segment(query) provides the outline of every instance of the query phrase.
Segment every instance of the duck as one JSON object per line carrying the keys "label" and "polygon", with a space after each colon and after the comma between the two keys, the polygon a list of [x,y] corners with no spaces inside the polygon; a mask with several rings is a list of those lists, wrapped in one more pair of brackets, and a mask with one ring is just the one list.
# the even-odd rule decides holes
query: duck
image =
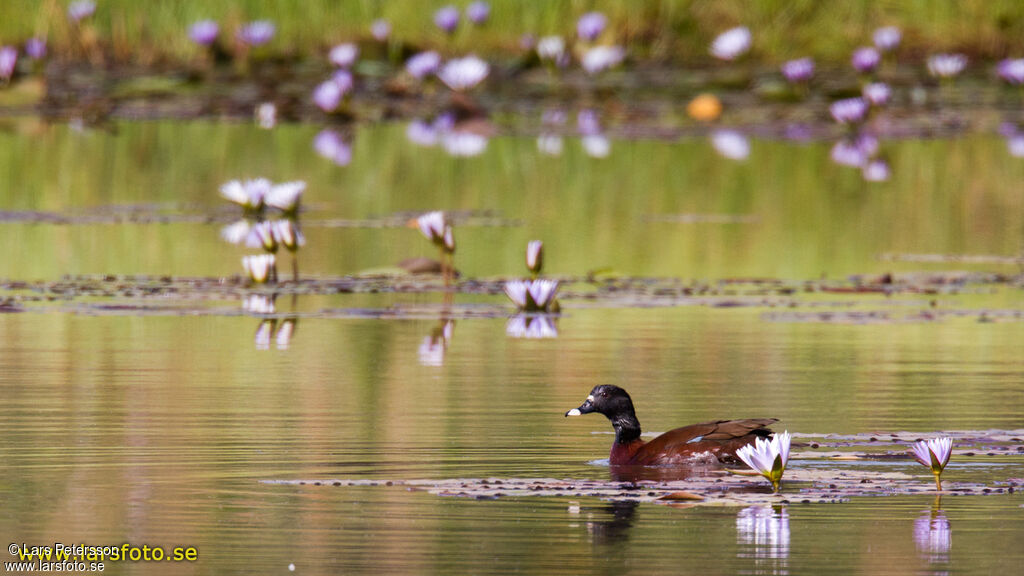
{"label": "duck", "polygon": [[724,464],[739,463],[735,452],[745,445],[753,443],[757,437],[768,439],[772,434],[769,426],[779,420],[775,418],[720,420],[689,425],[671,430],[647,442],[641,439],[641,428],[630,396],[623,388],[613,385],[599,385],[594,387],[582,405],[566,412],[565,417],[578,416],[595,412],[602,414],[610,420],[616,435],[610,451],[609,462],[610,466],[687,466],[701,461],[708,462],[715,460]]}

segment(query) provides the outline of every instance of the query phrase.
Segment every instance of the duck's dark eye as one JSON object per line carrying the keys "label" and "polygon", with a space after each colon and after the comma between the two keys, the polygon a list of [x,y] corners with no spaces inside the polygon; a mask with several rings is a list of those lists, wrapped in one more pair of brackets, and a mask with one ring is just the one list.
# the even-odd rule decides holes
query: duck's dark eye
{"label": "duck's dark eye", "polygon": [[608,393],[606,392],[601,392],[601,397],[607,397],[608,395]]}

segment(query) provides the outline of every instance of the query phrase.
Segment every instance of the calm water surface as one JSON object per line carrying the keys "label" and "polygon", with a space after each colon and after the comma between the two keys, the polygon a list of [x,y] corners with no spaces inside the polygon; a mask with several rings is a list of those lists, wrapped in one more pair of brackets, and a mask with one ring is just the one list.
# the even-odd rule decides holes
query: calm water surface
{"label": "calm water surface", "polygon": [[[189,566],[117,565],[117,573],[289,573],[408,573],[725,574],[748,573],[1014,573],[1023,561],[1024,501],[1019,496],[871,498],[834,505],[795,504],[774,508],[675,508],[564,497],[486,501],[439,497],[398,487],[277,486],[259,483],[267,479],[519,477],[608,478],[608,469],[592,462],[607,456],[610,426],[600,417],[564,419],[595,383],[621,383],[632,392],[644,429],[655,432],[710,418],[774,416],[790,431],[819,434],[1022,428],[1024,323],[950,319],[937,323],[852,325],[768,321],[765,308],[573,308],[557,321],[557,339],[510,339],[504,318],[457,320],[444,353],[427,347],[438,319],[317,319],[315,310],[436,304],[441,295],[363,294],[280,299],[277,311],[303,313],[290,340],[257,346],[258,317],[89,315],[50,310],[0,316],[0,494],[5,504],[0,533],[5,542],[196,545],[201,560]],[[336,168],[310,152],[315,127],[283,127],[271,134],[244,126],[158,123],[119,125],[117,135],[19,123],[0,136],[0,210],[78,213],[106,206],[156,203],[212,212],[220,208],[215,189],[226,179],[253,176],[309,180],[309,218],[362,219],[413,209],[496,210],[522,226],[459,228],[458,266],[470,277],[520,274],[526,239],[544,238],[548,272],[569,275],[604,268],[623,274],[708,279],[755,275],[792,280],[894,271],[962,269],[1014,273],[1009,266],[895,264],[875,258],[883,252],[1017,254],[1024,238],[1024,162],[1010,157],[998,137],[886,143],[894,178],[874,185],[829,161],[829,145],[754,141],[746,163],[719,159],[706,142],[614,142],[611,157],[592,160],[569,138],[561,158],[540,156],[532,139],[492,139],[482,157],[457,160],[407,143],[402,125],[362,129],[355,134],[352,165]],[[61,225],[6,222],[0,226],[0,278],[55,280],[63,274],[164,274],[213,277],[236,274],[242,249],[219,241],[219,223]],[[433,255],[418,233],[404,228],[331,228],[310,225],[302,269],[324,277],[387,268],[404,257]],[[951,481],[1024,478],[1024,461],[1008,457],[989,462],[953,462],[945,477]],[[939,306],[1024,308],[1021,290],[1006,286],[937,297]],[[680,213],[752,215],[754,222],[682,225],[651,218]],[[925,469],[901,460],[887,466],[928,480]],[[868,296],[855,300],[860,306],[892,307],[892,299]],[[497,303],[500,297],[456,296],[456,301]],[[896,297],[927,308],[929,297]]]}

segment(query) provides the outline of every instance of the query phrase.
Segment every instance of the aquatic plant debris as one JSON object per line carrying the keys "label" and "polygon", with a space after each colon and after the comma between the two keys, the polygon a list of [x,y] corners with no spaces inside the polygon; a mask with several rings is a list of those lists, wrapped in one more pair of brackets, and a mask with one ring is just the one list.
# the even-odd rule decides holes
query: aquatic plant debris
{"label": "aquatic plant debris", "polygon": [[[378,479],[356,478],[292,479],[268,479],[260,481],[263,485],[301,487],[375,487],[402,488],[441,496],[491,500],[503,498],[546,497],[592,497],[612,501],[648,502],[673,506],[805,503],[843,503],[854,497],[873,497],[939,493],[951,496],[1020,495],[1024,480],[1018,474],[1024,462],[1024,430],[986,430],[982,431],[942,431],[942,435],[956,438],[955,457],[960,464],[943,484],[943,490],[937,493],[930,474],[919,473],[920,468],[907,453],[907,447],[920,438],[916,432],[875,432],[849,435],[793,434],[800,452],[792,452],[782,491],[775,494],[756,474],[748,470],[709,468],[683,471],[694,475],[685,478],[673,477],[673,468],[642,467],[610,472],[612,479],[531,478]],[[592,476],[608,477],[610,469],[601,467]],[[971,465],[969,461],[990,460],[990,465]]]}

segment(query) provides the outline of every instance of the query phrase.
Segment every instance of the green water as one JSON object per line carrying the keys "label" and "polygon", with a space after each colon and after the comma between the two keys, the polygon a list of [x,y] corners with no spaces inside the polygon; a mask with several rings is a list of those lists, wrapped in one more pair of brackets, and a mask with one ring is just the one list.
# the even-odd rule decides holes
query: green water
{"label": "green water", "polygon": [[[657,431],[713,418],[773,416],[789,431],[818,434],[1021,429],[1024,323],[947,318],[939,322],[859,325],[770,321],[768,308],[611,308],[568,300],[554,339],[510,339],[504,318],[458,319],[442,359],[421,352],[438,320],[319,318],[316,310],[434,304],[436,294],[341,294],[278,300],[278,312],[303,312],[286,349],[273,339],[264,351],[255,342],[260,317],[67,313],[61,304],[0,316],[0,538],[32,546],[54,544],[196,546],[201,559],[190,565],[134,563],[110,567],[116,573],[289,573],[411,573],[1013,573],[1023,560],[1024,502],[1018,494],[941,499],[942,525],[931,546],[915,538],[915,521],[933,511],[934,495],[858,499],[836,505],[792,504],[762,515],[732,507],[676,508],[563,497],[485,501],[440,497],[399,487],[276,486],[259,483],[267,479],[520,477],[607,478],[608,423],[599,417],[564,419],[595,383],[619,383],[632,392],[644,430]],[[310,149],[317,128],[284,126],[268,133],[243,125],[151,123],[119,125],[115,134],[13,122],[0,138],[0,210],[70,213],[152,203],[211,213],[223,207],[215,190],[227,179],[258,176],[308,181],[306,219],[363,219],[416,210],[495,210],[521,226],[459,226],[457,264],[465,278],[522,274],[525,241],[543,238],[547,273],[576,275],[599,268],[636,276],[677,276],[686,280],[760,276],[794,281],[859,273],[964,270],[1016,273],[1014,266],[881,262],[881,252],[1018,255],[1024,239],[1024,161],[1010,157],[997,136],[884,143],[894,174],[889,183],[865,184],[857,171],[831,164],[828,143],[804,144],[755,140],[746,163],[721,159],[704,140],[613,142],[609,158],[591,159],[569,138],[561,158],[538,155],[533,138],[495,138],[479,158],[460,159],[409,144],[400,125],[362,128],[355,133],[352,165],[337,168]],[[0,224],[0,278],[54,280],[65,274],[234,275],[245,250],[219,240],[219,224]],[[405,257],[435,255],[426,240],[407,228],[333,228],[309,225],[302,260],[304,273],[326,277],[386,268]],[[825,297],[872,307],[1024,309],[1024,293],[1010,285],[985,285],[967,294]],[[986,482],[1024,477],[1024,459],[954,460],[944,480]],[[750,223],[681,224],[658,218],[681,213],[750,215]],[[459,295],[455,303],[504,304],[502,297]],[[930,480],[919,465],[898,460],[885,465]],[[236,312],[238,301],[212,303]]]}

